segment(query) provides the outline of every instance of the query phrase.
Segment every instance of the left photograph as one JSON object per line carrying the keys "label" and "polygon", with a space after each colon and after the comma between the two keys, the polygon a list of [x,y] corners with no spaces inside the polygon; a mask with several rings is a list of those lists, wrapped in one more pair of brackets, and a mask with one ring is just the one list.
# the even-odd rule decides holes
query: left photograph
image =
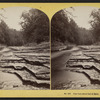
{"label": "left photograph", "polygon": [[0,9],[0,89],[3,90],[45,90],[50,89],[50,50],[49,31],[49,19],[45,13],[39,10],[34,8],[24,7],[11,7],[7,8],[4,8]]}

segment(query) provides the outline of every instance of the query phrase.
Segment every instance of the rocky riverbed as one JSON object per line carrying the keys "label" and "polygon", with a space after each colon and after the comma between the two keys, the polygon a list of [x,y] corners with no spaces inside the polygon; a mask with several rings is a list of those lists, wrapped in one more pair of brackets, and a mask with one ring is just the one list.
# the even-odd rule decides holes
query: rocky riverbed
{"label": "rocky riverbed", "polygon": [[93,46],[80,46],[74,47],[70,50],[67,50],[59,51],[57,54],[58,55],[60,56],[53,56],[56,55],[56,54],[52,54],[52,79],[51,77],[52,81],[52,89],[100,89],[100,46],[95,46],[91,45]]}
{"label": "rocky riverbed", "polygon": [[12,89],[19,90],[19,89],[23,90],[27,89],[31,90],[50,89],[50,55],[49,44],[48,46],[42,45],[38,45],[36,46],[22,46],[16,47],[18,46],[1,47],[0,52],[0,89],[9,90],[9,89],[12,90]]}

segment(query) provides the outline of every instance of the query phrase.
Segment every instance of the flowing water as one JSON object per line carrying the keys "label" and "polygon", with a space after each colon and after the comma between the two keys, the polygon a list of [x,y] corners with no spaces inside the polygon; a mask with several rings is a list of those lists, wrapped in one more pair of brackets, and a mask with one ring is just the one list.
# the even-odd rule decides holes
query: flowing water
{"label": "flowing water", "polygon": [[57,54],[60,56],[53,56],[55,57],[51,60],[52,66],[51,65],[52,71],[52,89],[100,89],[100,46],[77,46],[79,47],[75,47],[70,50],[67,50],[61,51]]}

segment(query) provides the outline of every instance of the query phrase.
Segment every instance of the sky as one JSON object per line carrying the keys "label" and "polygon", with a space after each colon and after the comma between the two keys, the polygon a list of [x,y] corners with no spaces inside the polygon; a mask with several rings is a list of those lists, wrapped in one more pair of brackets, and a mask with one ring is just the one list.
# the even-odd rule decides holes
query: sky
{"label": "sky", "polygon": [[[23,11],[28,11],[32,8],[26,7],[8,7],[10,8],[6,8],[0,9],[0,13],[0,18],[4,20],[9,27],[14,29],[19,30],[21,29],[21,25],[18,24],[23,20],[21,19],[20,18]],[[69,8],[64,9],[68,11],[73,13],[72,14],[76,17],[73,17],[73,18],[77,24],[78,26],[88,29],[91,27],[89,23],[89,19],[90,20],[92,19],[89,17],[92,10],[97,9],[99,8],[87,6],[80,6],[76,7],[72,7],[75,9]],[[2,14],[4,17],[1,16]]]}
{"label": "sky", "polygon": [[[10,8],[6,8],[0,9],[0,13],[0,18],[4,20],[9,27],[14,29],[19,30],[21,29],[21,25],[18,24],[23,20],[21,19],[20,18],[23,11],[28,11],[32,8],[26,7],[8,7]],[[1,16],[2,14],[4,17]]]}
{"label": "sky", "polygon": [[87,6],[80,6],[78,7],[66,8],[65,11],[68,10],[66,11],[71,12],[74,17],[73,18],[75,22],[76,22],[79,27],[82,27],[88,29],[92,26],[89,24],[89,21],[93,18],[91,17],[90,16],[90,15],[92,11],[92,10],[96,9],[96,10],[99,8]]}

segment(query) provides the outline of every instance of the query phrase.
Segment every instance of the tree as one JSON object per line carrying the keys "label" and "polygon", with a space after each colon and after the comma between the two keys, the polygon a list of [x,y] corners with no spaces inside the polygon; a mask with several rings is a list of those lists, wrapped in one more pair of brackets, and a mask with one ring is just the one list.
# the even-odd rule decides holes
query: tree
{"label": "tree", "polygon": [[28,11],[30,12],[23,12],[21,18],[23,18],[23,21],[19,24],[21,24],[23,33],[25,37],[24,37],[26,41],[26,42],[31,43],[31,42],[35,42],[39,43],[43,41],[48,41],[49,39],[49,20],[47,16],[42,12],[36,9],[32,9],[30,10]]}
{"label": "tree", "polygon": [[1,44],[5,44],[8,45],[9,43],[9,33],[8,35],[9,29],[6,23],[2,20],[1,19],[0,26],[0,42]]}
{"label": "tree", "polygon": [[94,38],[91,30],[88,30],[84,28],[79,27],[78,29],[79,35],[79,45],[90,45],[94,43]]}
{"label": "tree", "polygon": [[78,30],[77,29],[78,27],[74,20],[67,15],[70,14],[70,13],[64,10],[61,10],[55,14],[52,18],[51,23],[51,38],[52,42],[56,41],[60,41],[63,42],[63,43],[67,41],[71,43],[75,43],[78,44]]}
{"label": "tree", "polygon": [[10,37],[10,41],[9,45],[14,46],[19,46],[24,45],[23,33],[20,33],[22,32],[15,30],[17,29],[9,29],[9,32],[8,33]]}
{"label": "tree", "polygon": [[90,16],[92,17],[92,21],[91,19],[90,23],[92,27],[93,35],[95,38],[95,42],[98,41],[100,41],[100,9],[96,10],[94,10],[92,11]]}

